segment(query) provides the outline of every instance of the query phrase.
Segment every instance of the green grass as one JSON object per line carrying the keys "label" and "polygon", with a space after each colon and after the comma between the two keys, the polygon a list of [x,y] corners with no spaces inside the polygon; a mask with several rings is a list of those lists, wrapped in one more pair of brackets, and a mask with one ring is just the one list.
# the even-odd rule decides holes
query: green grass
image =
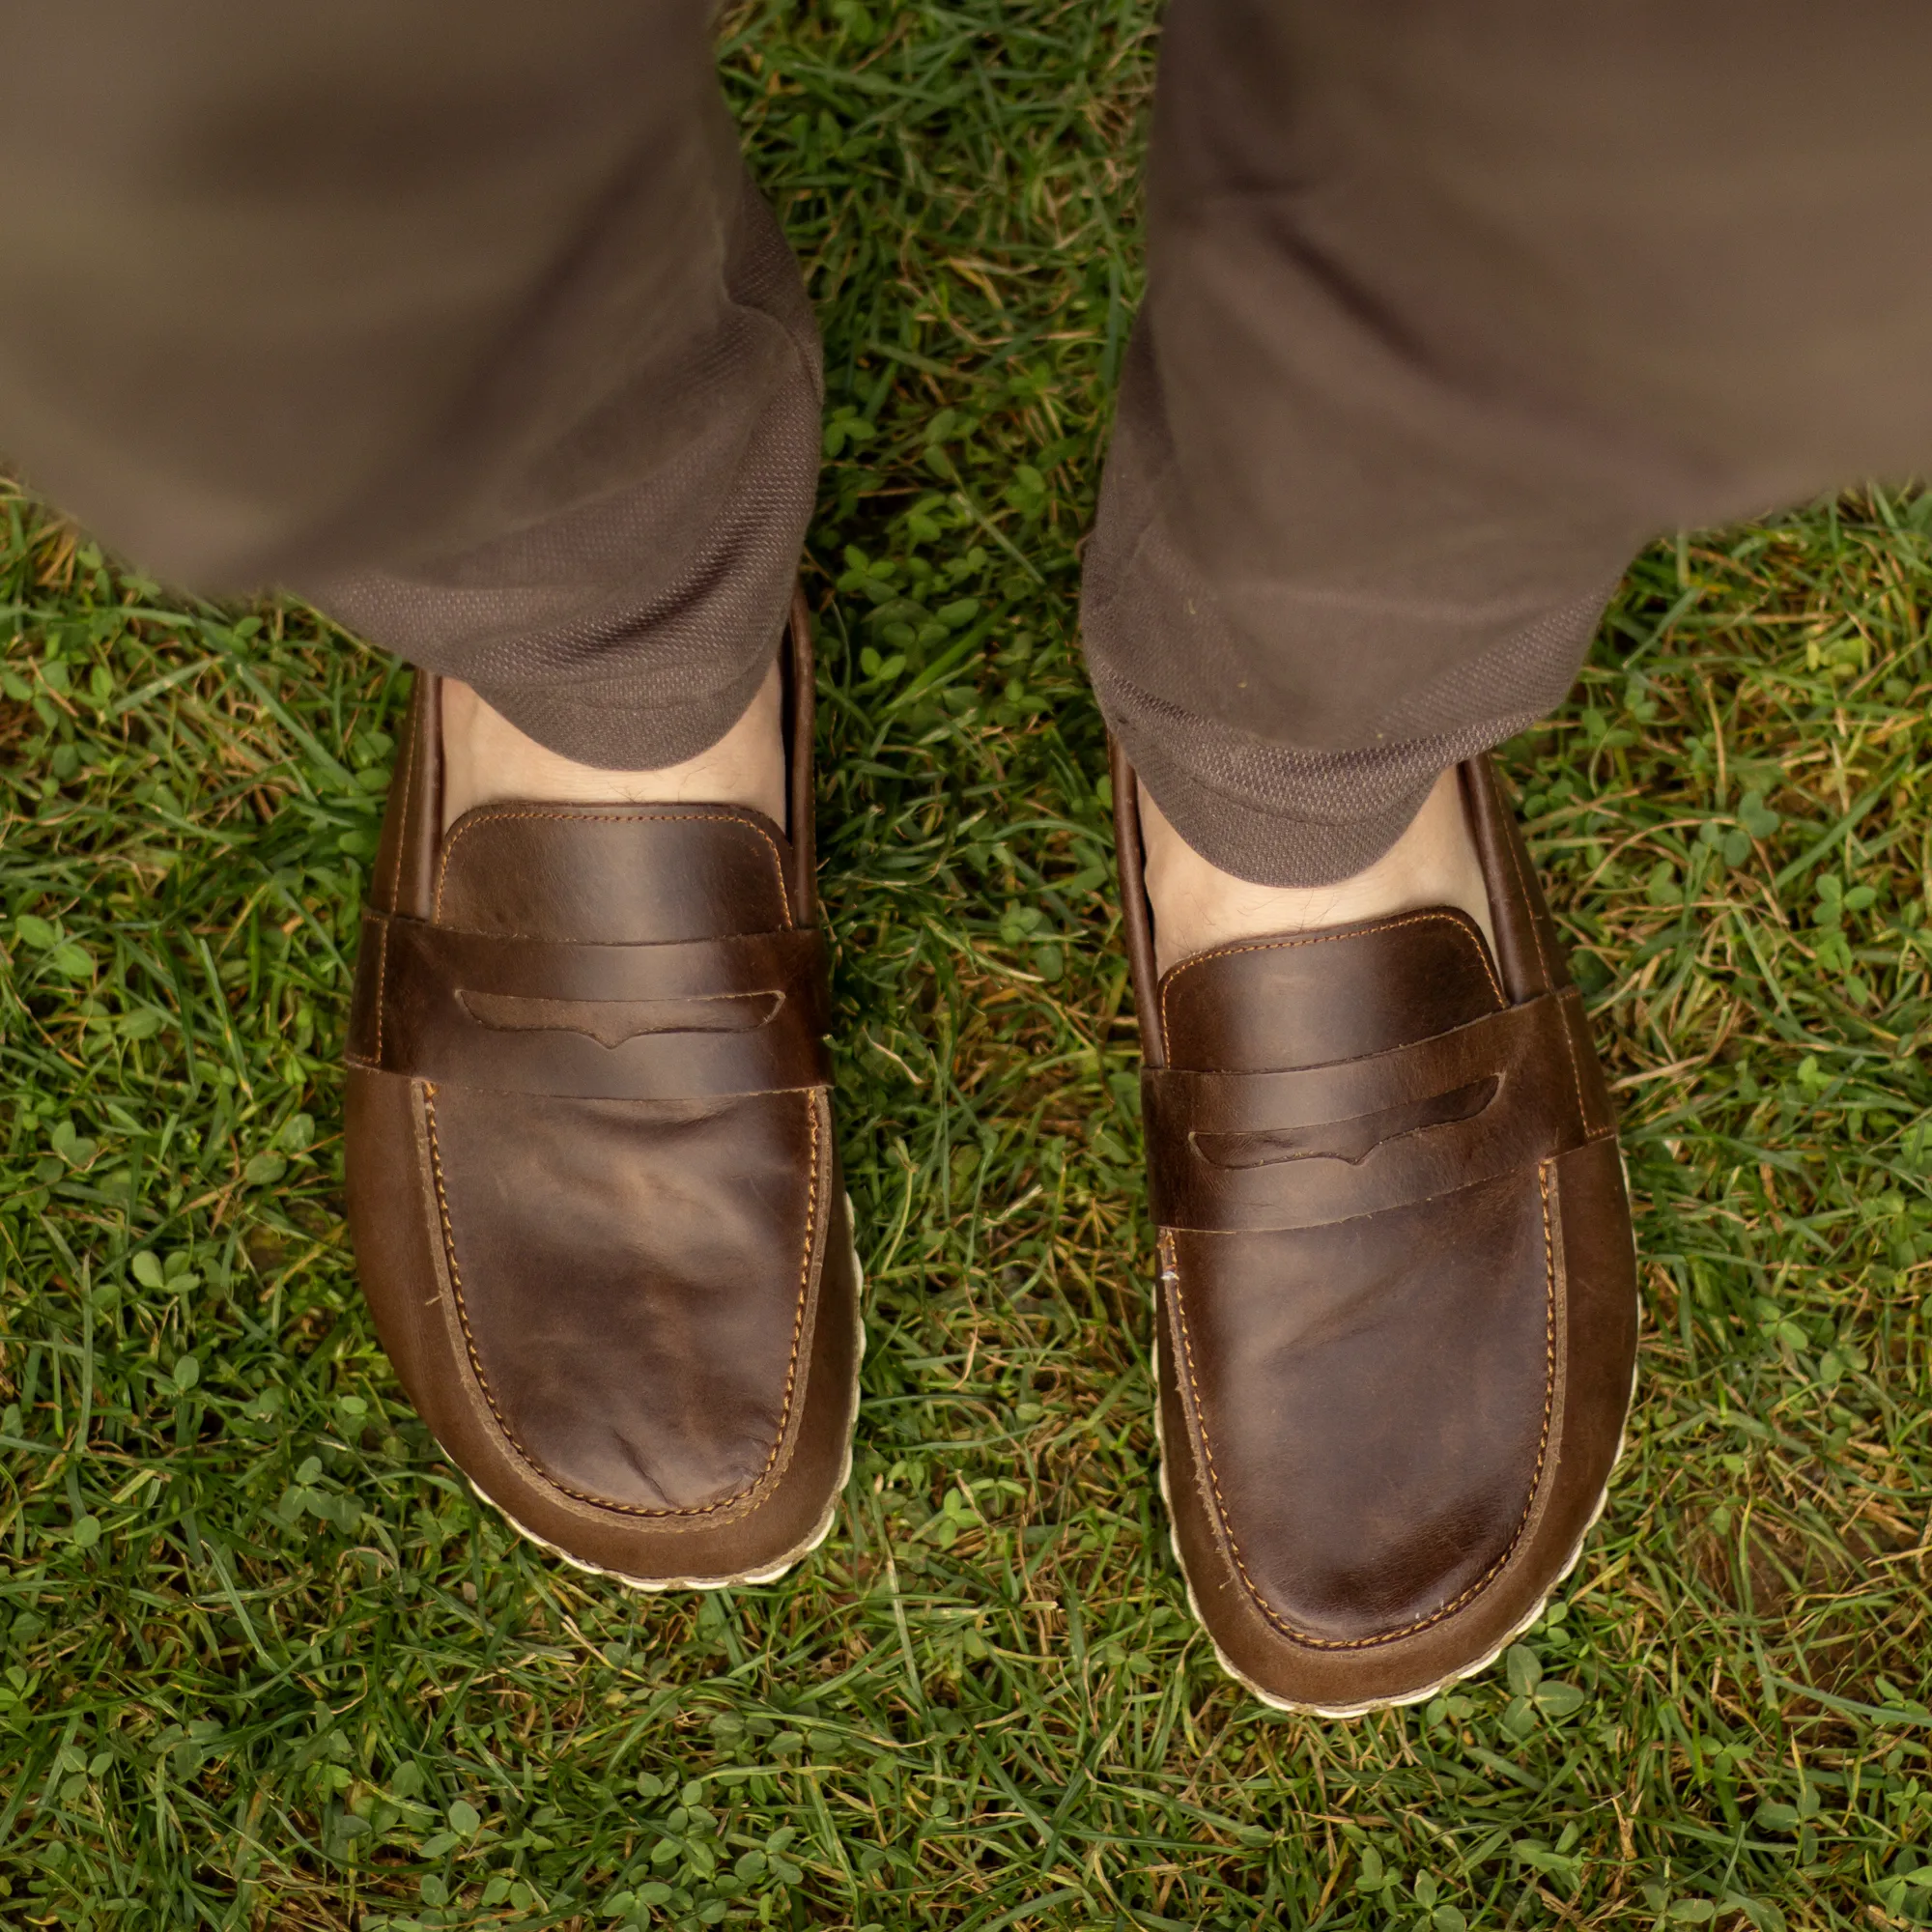
{"label": "green grass", "polygon": [[1100,728],[1071,651],[1077,558],[1136,273],[1131,183],[1151,43],[1142,1],[976,0],[888,14],[847,1],[734,27],[726,57],[756,161],[808,262],[828,332],[832,450],[809,582],[824,616],[824,874],[838,941],[843,1130],[872,1293],[857,1468],[834,1539],[790,1580],[726,1597],[639,1600],[543,1559],[476,1504],[403,1405],[359,1304],[340,1217],[339,1074],[352,935],[389,764],[400,673],[297,607],[213,611],[126,573],[21,497],[0,499],[4,972],[0,972],[0,1924],[90,1928],[680,1925],[1151,1928],[1923,1924],[1932,1795],[1928,1617],[1932,735],[1932,501],[1871,497],[1650,554],[1634,572],[1563,716],[1506,753],[1618,1082],[1645,1264],[1640,1395],[1611,1508],[1560,1603],[1498,1670],[1424,1708],[1343,1726],[1271,1716],[1220,1677],[1186,1614],[1154,1490],[1133,1035],[1111,897]]}

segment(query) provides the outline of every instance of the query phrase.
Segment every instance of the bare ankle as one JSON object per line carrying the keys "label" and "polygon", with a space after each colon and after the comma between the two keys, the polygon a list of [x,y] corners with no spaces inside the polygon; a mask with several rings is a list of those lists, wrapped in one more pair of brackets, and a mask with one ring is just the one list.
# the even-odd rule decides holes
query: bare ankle
{"label": "bare ankle", "polygon": [[717,744],[681,764],[648,770],[608,770],[572,761],[530,739],[465,684],[445,678],[442,685],[443,828],[477,806],[506,799],[532,799],[578,803],[679,802],[750,806],[784,827],[786,812],[786,772],[781,675],[776,662],[746,712]]}
{"label": "bare ankle", "polygon": [[1307,930],[1443,903],[1468,912],[1494,948],[1487,892],[1469,830],[1456,773],[1452,770],[1443,774],[1407,829],[1388,853],[1358,874],[1331,884],[1307,888],[1278,888],[1257,885],[1221,870],[1186,844],[1143,785],[1140,798],[1146,859],[1145,881],[1153,919],[1157,969],[1163,973],[1180,960],[1241,939],[1271,933]]}

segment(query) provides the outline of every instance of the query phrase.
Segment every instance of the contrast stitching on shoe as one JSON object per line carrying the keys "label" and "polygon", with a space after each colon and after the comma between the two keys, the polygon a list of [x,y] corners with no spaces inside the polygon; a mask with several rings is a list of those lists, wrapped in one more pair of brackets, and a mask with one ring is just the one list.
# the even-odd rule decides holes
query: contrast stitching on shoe
{"label": "contrast stitching on shoe", "polygon": [[1546,1388],[1538,1449],[1522,1513],[1506,1547],[1492,1565],[1456,1598],[1434,1612],[1398,1629],[1356,1639],[1326,1639],[1296,1630],[1270,1606],[1248,1570],[1228,1512],[1209,1440],[1206,1407],[1196,1375],[1178,1256],[1171,1230],[1160,1236],[1195,1412],[1200,1418],[1199,1435],[1217,1514],[1246,1593],[1264,1618],[1285,1636],[1305,1647],[1328,1651],[1358,1650],[1384,1645],[1418,1634],[1453,1615],[1489,1586],[1516,1553],[1535,1502],[1547,1460],[1552,1417],[1556,1366],[1555,1268],[1548,1179],[1549,1162],[1538,1165],[1546,1257]]}
{"label": "contrast stitching on shoe", "polygon": [[817,1215],[819,1133],[817,1090],[808,1090],[810,1134],[805,1246],[781,1415],[770,1452],[758,1474],[730,1494],[709,1504],[665,1508],[625,1504],[570,1487],[546,1471],[521,1441],[499,1406],[486,1376],[469,1322],[462,1285],[437,1132],[434,1083],[424,1082],[423,1092],[430,1151],[444,1249],[455,1302],[471,1367],[489,1407],[504,1436],[533,1476],[558,1492],[605,1510],[649,1519],[704,1517],[729,1509],[755,1492],[769,1479],[785,1440],[795,1396],[804,1317],[808,1297]]}
{"label": "contrast stitching on shoe", "polygon": [[[1171,971],[1159,989],[1162,1050],[1169,1050],[1168,994],[1183,973],[1192,968],[1219,958],[1262,951],[1288,950],[1333,941],[1363,937],[1370,932],[1391,931],[1413,923],[1447,923],[1460,931],[1463,929],[1456,914],[1435,911],[1408,915],[1347,932],[1321,931],[1297,937],[1224,947],[1184,960]],[[1499,1008],[1508,1004],[1484,949],[1477,947],[1478,958]]]}
{"label": "contrast stitching on shoe", "polygon": [[[1569,1013],[1561,1014],[1561,1029],[1573,1081],[1573,1088],[1578,1110],[1578,1122],[1586,1141],[1593,1138],[1589,1110],[1585,1101],[1575,1032],[1570,1020]],[[1576,1006],[1578,1019],[1583,1018],[1579,999]]]}
{"label": "contrast stitching on shoe", "polygon": [[[411,735],[388,895],[390,909],[396,909],[400,896],[400,885],[404,852],[410,834],[410,807],[413,796],[419,760],[418,747],[422,729],[418,726]],[[430,728],[440,728],[440,721],[434,721]]]}
{"label": "contrast stitching on shoe", "polygon": [[[1528,917],[1532,941],[1544,979],[1553,994],[1560,998],[1532,904],[1517,838],[1510,835],[1511,828],[1506,827],[1504,840],[1520,894]],[[1585,1104],[1576,1041],[1567,1018],[1561,1027],[1578,1110],[1578,1119],[1586,1138],[1590,1138],[1589,1113]]]}
{"label": "contrast stitching on shoe", "polygon": [[1519,838],[1514,833],[1514,825],[1506,824],[1503,829],[1503,839],[1529,924],[1533,947],[1546,981],[1553,980],[1539,923],[1536,917],[1524,872]]}
{"label": "contrast stitching on shoe", "polygon": [[374,1062],[380,1067],[383,1058],[383,1044],[386,1000],[386,943],[389,922],[385,919],[379,924],[379,952],[377,971],[376,1034],[374,1048]]}
{"label": "contrast stitching on shoe", "polygon": [[[404,783],[388,894],[390,911],[394,910],[399,899],[403,851],[409,836],[410,809],[414,790],[418,758],[416,754],[418,733],[412,731],[405,767]],[[374,1056],[366,1061],[353,1055],[344,1055],[349,1064],[374,1069],[381,1069],[386,1003],[386,945],[389,918],[382,917],[379,923]]]}
{"label": "contrast stitching on shoe", "polygon": [[368,1070],[381,1070],[384,1013],[386,999],[386,940],[389,920],[378,917],[378,946],[375,1037],[373,1055],[366,1057],[345,1050],[344,1059],[348,1065]]}
{"label": "contrast stitching on shoe", "polygon": [[[488,822],[566,818],[574,822],[630,823],[658,822],[708,822],[726,825],[756,835],[768,850],[779,881],[787,927],[794,923],[790,895],[781,857],[774,840],[762,828],[742,817],[702,812],[587,812],[561,807],[539,810],[503,809],[484,810],[466,816],[443,845],[439,865],[434,915],[440,919],[450,856],[459,839],[475,827]],[[517,934],[508,936],[523,938],[543,936]]]}

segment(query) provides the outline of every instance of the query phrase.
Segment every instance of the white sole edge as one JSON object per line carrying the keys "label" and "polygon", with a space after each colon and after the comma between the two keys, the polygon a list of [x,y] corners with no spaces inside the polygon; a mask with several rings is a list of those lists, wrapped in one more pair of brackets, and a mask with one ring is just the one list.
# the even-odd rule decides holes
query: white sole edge
{"label": "white sole edge", "polygon": [[[838,1480],[825,1512],[807,1538],[769,1566],[726,1576],[647,1579],[595,1565],[570,1552],[533,1531],[465,1474],[473,1492],[520,1537],[581,1573],[611,1580],[633,1593],[655,1596],[679,1591],[715,1591],[761,1585],[777,1580],[824,1543],[834,1524],[853,1465],[853,1434],[848,1431]],[[857,1343],[851,1387],[855,1429],[860,1377],[867,1346],[864,1307],[865,1276],[854,1240],[850,1253],[854,1274]],[[850,1198],[845,1196],[849,1228],[855,1219]]]}
{"label": "white sole edge", "polygon": [[1158,1295],[1155,1291],[1153,1346],[1154,1427],[1158,1451],[1158,1487],[1169,1523],[1169,1546],[1181,1578],[1190,1615],[1209,1644],[1220,1669],[1267,1708],[1278,1712],[1345,1721],[1427,1701],[1455,1685],[1486,1670],[1518,1639],[1541,1620],[1556,1593],[1575,1571],[1589,1537],[1605,1509],[1610,1488],[1627,1444],[1629,1409],[1635,1397],[1636,1375],[1634,1367],[1625,1423],[1603,1489],[1578,1538],[1545,1594],[1491,1649],[1473,1661],[1416,1690],[1347,1705],[1327,1705],[1285,1699],[1263,1689],[1235,1665],[1217,1642],[1203,1614],[1179,1548],[1170,1485],[1160,1398],[1160,1346]]}

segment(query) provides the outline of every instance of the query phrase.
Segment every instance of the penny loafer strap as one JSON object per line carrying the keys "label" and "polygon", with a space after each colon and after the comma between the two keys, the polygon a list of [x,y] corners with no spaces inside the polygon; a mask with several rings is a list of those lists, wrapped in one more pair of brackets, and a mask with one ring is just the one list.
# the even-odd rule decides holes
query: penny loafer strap
{"label": "penny loafer strap", "polygon": [[366,910],[361,943],[376,970],[359,973],[347,1054],[352,1064],[417,1078],[554,1096],[677,1100],[802,1089],[830,1084],[823,936],[810,927],[666,944],[605,945],[470,932]]}
{"label": "penny loafer strap", "polygon": [[1553,1157],[1611,1130],[1612,1118],[1575,987],[1492,1013],[1448,1033],[1360,1059],[1294,1070],[1253,1072],[1148,1068],[1141,1075],[1153,1214],[1161,1227],[1215,1232],[1293,1229],[1326,1224],[1435,1197]]}

